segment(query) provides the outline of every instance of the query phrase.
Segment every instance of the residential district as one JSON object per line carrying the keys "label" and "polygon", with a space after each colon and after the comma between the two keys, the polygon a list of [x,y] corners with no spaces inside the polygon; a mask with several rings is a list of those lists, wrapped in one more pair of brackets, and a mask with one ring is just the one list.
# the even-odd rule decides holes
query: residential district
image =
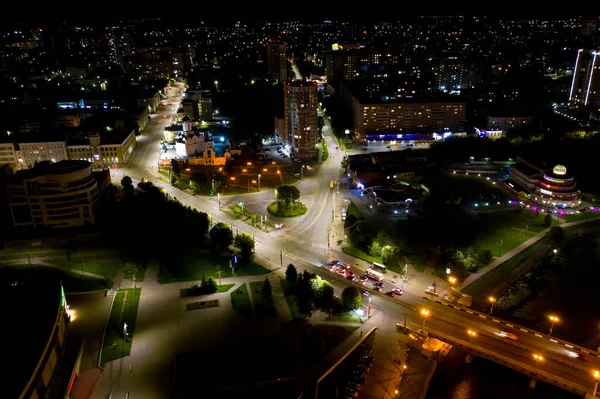
{"label": "residential district", "polygon": [[[558,20],[499,20],[489,16],[424,17],[394,23],[306,22],[185,22],[153,18],[91,24],[19,23],[1,28],[0,139],[1,294],[5,302],[4,335],[7,370],[3,374],[2,398],[345,398],[445,398],[460,385],[470,393],[460,398],[542,397],[596,397],[600,373],[599,299],[593,286],[600,276],[600,227],[598,169],[600,114],[600,19],[586,17]],[[492,384],[477,382],[491,366],[505,375]],[[448,374],[448,363],[454,355],[460,371]]]}

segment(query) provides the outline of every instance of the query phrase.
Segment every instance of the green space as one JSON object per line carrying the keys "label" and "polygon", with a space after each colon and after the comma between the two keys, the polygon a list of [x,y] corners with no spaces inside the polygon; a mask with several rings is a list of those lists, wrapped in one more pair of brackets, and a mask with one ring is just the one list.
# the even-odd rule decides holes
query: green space
{"label": "green space", "polygon": [[575,214],[561,216],[565,223],[573,222],[577,221],[586,220],[591,218],[600,217],[600,212],[588,211],[587,212]]}
{"label": "green space", "polygon": [[359,209],[354,202],[355,201],[350,201],[350,203],[348,206],[347,214],[349,215],[353,215],[358,220],[363,220],[364,218],[361,211]]}
{"label": "green space", "polygon": [[246,318],[253,318],[253,314],[252,307],[248,293],[247,284],[243,284],[235,290],[230,294],[232,305],[233,310],[237,312],[241,317]]}
{"label": "green space", "polygon": [[100,259],[91,256],[89,257],[73,257],[70,259],[51,259],[47,260],[47,263],[70,269],[83,270],[83,271],[113,278],[115,277],[122,262],[119,258],[112,258]]}
{"label": "green space", "polygon": [[[230,206],[226,206],[219,208],[222,212],[247,224],[248,225],[258,229],[260,229],[261,225],[261,215],[256,214],[244,208],[239,205],[232,205]],[[275,227],[272,221],[267,220],[265,227],[268,229],[272,229]]]}
{"label": "green space", "polygon": [[289,307],[291,314],[294,319],[305,319],[305,316],[298,312],[297,299],[296,295],[292,294],[292,286],[289,282],[285,280],[281,280],[282,287],[285,294],[286,301]]}
{"label": "green space", "polygon": [[256,314],[256,318],[260,320],[276,318],[277,314],[274,306],[272,298],[265,298],[262,294],[262,290],[264,285],[264,281],[259,281],[257,282],[251,282],[250,285]]}
{"label": "green space", "polygon": [[299,202],[293,206],[287,207],[280,206],[280,202],[276,201],[268,205],[267,209],[269,213],[275,216],[282,217],[295,217],[303,215],[307,212],[307,208],[304,204]]}
{"label": "green space", "polygon": [[[161,259],[158,281],[161,284],[186,281],[200,281],[204,276],[218,279],[220,277],[233,277],[232,271],[229,265],[234,253],[220,254],[215,254],[209,250],[201,251],[187,250],[180,253],[175,253],[166,258]],[[268,273],[270,271],[251,261],[244,265],[240,266],[239,263],[235,269],[235,276],[244,276],[259,275]],[[219,277],[217,265],[222,269]]]}
{"label": "green space", "polygon": [[[140,282],[144,281],[144,279],[146,268],[140,266],[135,274],[135,282]],[[127,280],[133,281],[133,274],[132,270],[124,270],[124,279]]]}
{"label": "green space", "polygon": [[342,251],[347,254],[370,263],[375,262],[380,263],[382,262],[380,257],[375,257],[368,254],[362,250],[358,248],[350,246],[345,246],[347,247],[342,247]]}
{"label": "green space", "polygon": [[352,323],[360,323],[362,324],[363,322],[360,316],[359,316],[353,312],[344,312],[337,314],[333,314],[329,316],[324,320],[328,321],[345,322]]}
{"label": "green space", "polygon": [[[197,287],[191,287],[189,288],[181,288],[180,291],[180,298],[199,296],[197,292]],[[229,291],[235,284],[222,284],[224,285],[219,285],[217,286],[219,294],[220,293],[224,293]]]}
{"label": "green space", "polygon": [[62,269],[36,265],[30,266],[26,264],[17,264],[13,265],[3,265],[0,269],[0,281],[15,281],[23,279],[33,278],[39,281],[50,281],[54,280],[62,282],[65,292],[69,293],[95,291],[108,289],[112,286],[112,282],[108,280],[85,276],[67,271]]}
{"label": "green space", "polygon": [[465,197],[469,195],[505,195],[504,191],[499,187],[486,180],[487,176],[467,175],[460,175],[448,173],[433,173],[427,176],[425,184],[433,194],[442,193],[457,193]]}
{"label": "green space", "polygon": [[[103,345],[101,363],[102,367],[106,363],[129,355],[130,353],[135,330],[139,301],[141,293],[141,288],[135,289],[122,289],[118,291],[114,300],[106,327]],[[127,337],[124,337],[125,329],[124,330],[125,323],[127,326]]]}
{"label": "green space", "polygon": [[323,142],[322,146],[323,150],[322,155],[322,161],[326,161],[327,160],[329,156],[329,152],[328,147],[326,143],[327,142]]}

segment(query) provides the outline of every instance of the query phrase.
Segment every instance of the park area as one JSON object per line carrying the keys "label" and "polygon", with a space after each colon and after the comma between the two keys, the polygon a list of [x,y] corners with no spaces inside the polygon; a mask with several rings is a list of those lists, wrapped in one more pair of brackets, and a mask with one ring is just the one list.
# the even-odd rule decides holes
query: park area
{"label": "park area", "polygon": [[113,302],[108,322],[106,326],[102,350],[101,360],[100,364],[103,366],[107,362],[121,358],[130,355],[136,324],[138,307],[141,293],[141,288],[135,289],[122,289],[117,292]]}
{"label": "park area", "polygon": [[40,281],[61,281],[66,293],[72,293],[104,290],[108,289],[113,285],[110,281],[93,277],[85,276],[62,269],[46,266],[22,264],[14,264],[12,265],[3,265],[0,269],[0,281],[4,281],[11,282],[31,278]]}
{"label": "park area", "polygon": [[477,174],[469,175],[462,175],[439,172],[427,174],[424,185],[435,195],[451,193],[462,197],[463,201],[480,196],[488,196],[495,195],[502,196],[506,194],[501,187],[486,179],[490,176],[478,176]]}
{"label": "park area", "polygon": [[[234,263],[233,253],[222,254],[215,254],[208,250],[204,251],[184,250],[179,253],[174,253],[160,260],[160,270],[158,278],[158,282],[161,284],[186,281],[198,281],[205,277],[212,277],[216,279],[237,276],[248,276],[265,274],[270,271],[251,261],[244,265]],[[231,260],[234,269],[232,273],[230,265]]]}

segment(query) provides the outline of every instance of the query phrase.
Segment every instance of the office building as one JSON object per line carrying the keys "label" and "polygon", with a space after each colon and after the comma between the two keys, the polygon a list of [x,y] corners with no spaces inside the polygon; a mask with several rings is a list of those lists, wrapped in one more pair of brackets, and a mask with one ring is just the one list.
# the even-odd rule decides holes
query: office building
{"label": "office building", "polygon": [[[92,172],[91,163],[86,161],[72,161],[65,160],[55,163],[41,162],[33,168],[16,172],[7,186],[8,201],[14,225],[19,228],[55,228],[81,226],[96,223],[96,214],[99,197],[98,183]],[[110,178],[108,173],[104,173],[101,178],[106,179]]]}
{"label": "office building", "polygon": [[64,289],[60,281],[46,278],[40,282],[22,275],[18,281],[8,283],[0,289],[3,302],[12,304],[4,310],[4,318],[9,328],[5,328],[4,335],[8,344],[4,350],[10,365],[4,373],[2,396],[8,398],[70,398],[81,364],[82,344],[71,339],[67,334],[72,312],[66,300]]}
{"label": "office building", "polygon": [[505,132],[512,129],[521,128],[527,127],[532,125],[533,119],[531,116],[488,116],[487,121],[487,129],[494,131],[501,131]]}
{"label": "office building", "polygon": [[66,139],[55,138],[53,139],[49,137],[49,140],[41,141],[41,137],[36,137],[33,142],[18,142],[18,150],[16,152],[19,164],[19,168],[32,168],[36,162],[41,162],[45,161],[56,162],[69,159],[68,156],[67,143]]}
{"label": "office building", "polygon": [[12,170],[16,170],[18,167],[18,163],[16,157],[14,143],[0,143],[0,166],[8,165]]}
{"label": "office building", "polygon": [[283,140],[290,146],[293,152],[298,152],[304,154],[314,153],[318,137],[317,122],[317,84],[309,81],[286,81],[284,84],[284,119],[285,128]]}
{"label": "office building", "polygon": [[279,42],[271,42],[267,44],[267,61],[268,75],[269,79],[280,81],[285,81],[287,78],[287,68],[286,47],[285,43]]}
{"label": "office building", "polygon": [[68,151],[68,159],[75,160],[82,160],[90,162],[95,169],[99,169],[107,166],[120,165],[125,165],[136,147],[137,143],[134,131],[128,132],[125,130],[112,130],[114,131],[99,133],[89,133],[86,137],[76,138],[71,138],[67,147]]}
{"label": "office building", "polygon": [[600,50],[588,50],[580,49],[578,52],[574,69],[572,83],[569,95],[569,102],[576,107],[586,107],[590,106],[594,110],[600,110]]}

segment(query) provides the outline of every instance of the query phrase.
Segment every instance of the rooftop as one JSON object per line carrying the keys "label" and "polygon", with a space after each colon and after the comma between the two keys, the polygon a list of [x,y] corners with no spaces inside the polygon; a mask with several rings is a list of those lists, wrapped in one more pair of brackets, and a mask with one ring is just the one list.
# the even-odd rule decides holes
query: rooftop
{"label": "rooftop", "polygon": [[52,163],[48,161],[39,162],[37,165],[30,169],[19,170],[14,175],[14,180],[17,181],[24,179],[31,179],[39,176],[56,175],[76,172],[90,167],[90,162],[81,160],[63,160],[58,162]]}
{"label": "rooftop", "polygon": [[[8,374],[2,387],[3,397],[15,398],[19,397],[33,373],[47,344],[55,322],[61,302],[61,290],[59,281],[36,283],[32,280],[19,281],[15,275],[8,276],[3,274],[0,278],[0,297],[3,303],[11,305],[5,307],[4,312],[5,327],[3,333],[6,343],[3,355],[10,360],[10,367],[7,367]],[[21,278],[27,273],[20,273]],[[12,284],[18,281],[17,285]]]}
{"label": "rooftop", "polygon": [[291,81],[287,80],[282,83],[287,86],[298,87],[304,87],[317,86],[317,83],[312,81],[299,80],[295,80]]}

